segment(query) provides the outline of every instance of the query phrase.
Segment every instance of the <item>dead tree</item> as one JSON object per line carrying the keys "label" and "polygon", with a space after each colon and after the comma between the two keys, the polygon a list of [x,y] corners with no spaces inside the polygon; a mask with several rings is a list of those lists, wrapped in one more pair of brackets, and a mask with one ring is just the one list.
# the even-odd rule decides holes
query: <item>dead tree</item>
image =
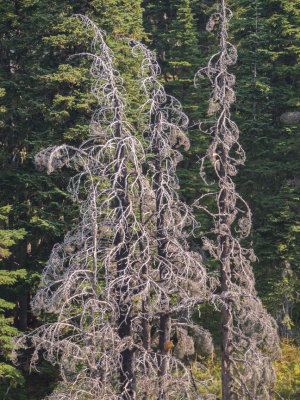
{"label": "dead tree", "polygon": [[91,73],[95,80],[91,94],[98,100],[99,108],[94,112],[90,127],[90,138],[77,149],[65,145],[44,150],[35,157],[36,164],[47,166],[48,173],[66,164],[75,166],[80,172],[71,180],[69,188],[74,200],[81,203],[81,222],[75,229],[67,234],[63,243],[55,246],[43,275],[43,286],[33,301],[33,310],[57,313],[57,322],[42,326],[29,335],[35,347],[33,363],[41,348],[46,348],[46,359],[52,362],[59,355],[63,382],[50,399],[80,399],[86,396],[94,398],[127,399],[136,399],[134,364],[135,356],[133,326],[133,297],[138,295],[139,287],[135,266],[140,262],[136,248],[143,237],[136,234],[142,230],[139,216],[135,209],[136,197],[145,196],[145,187],[140,184],[143,180],[141,166],[145,157],[144,150],[126,116],[126,95],[121,77],[114,67],[114,56],[104,40],[104,34],[87,18],[79,16],[88,28],[92,27],[95,35],[91,53],[84,54],[93,58]]}
{"label": "dead tree", "polygon": [[[130,41],[134,55],[142,56],[139,85],[146,102],[140,106],[139,121],[146,147],[147,166],[146,173],[152,193],[151,210],[145,213],[151,229],[150,255],[152,259],[147,268],[149,293],[148,312],[152,317],[152,324],[159,329],[151,348],[158,346],[151,363],[156,365],[156,373],[145,387],[145,398],[167,399],[171,397],[190,398],[192,392],[197,392],[197,385],[204,383],[192,381],[191,372],[182,360],[186,357],[194,353],[194,340],[188,334],[187,327],[193,328],[199,333],[198,337],[210,337],[209,333],[202,328],[194,325],[190,318],[190,311],[197,304],[212,300],[215,280],[208,276],[198,253],[190,250],[188,239],[193,233],[197,224],[190,207],[180,200],[176,191],[178,187],[178,179],[176,175],[176,167],[182,156],[178,149],[179,147],[189,148],[189,142],[184,130],[188,124],[188,120],[182,109],[181,104],[173,97],[166,94],[163,86],[158,80],[160,69],[154,53],[138,42]],[[173,357],[171,353],[173,336],[177,336],[178,341],[175,347]],[[186,316],[183,323],[180,316],[183,312]]]}
{"label": "dead tree", "polygon": [[[184,336],[187,343],[183,344],[183,340],[177,342],[177,355],[181,352],[183,358],[194,353],[194,342],[183,327],[194,326],[189,317],[189,312],[194,305],[207,301],[211,296],[213,289],[213,283],[209,286],[206,272],[202,264],[200,255],[189,250],[187,239],[194,230],[196,223],[191,210],[187,205],[180,201],[177,193],[178,181],[176,174],[176,166],[183,156],[177,149],[182,146],[188,150],[189,142],[183,130],[187,127],[188,121],[179,102],[174,98],[166,94],[164,88],[157,78],[160,72],[155,55],[144,46],[136,42],[131,42],[134,54],[142,54],[143,59],[140,74],[140,86],[147,99],[140,109],[140,122],[143,129],[143,137],[148,144],[147,151],[149,169],[147,174],[150,179],[154,203],[153,224],[155,228],[155,247],[152,251],[155,256],[154,263],[159,281],[159,286],[155,287],[157,301],[153,304],[153,295],[151,303],[159,320],[157,324],[159,333],[158,338],[158,399],[168,399],[170,395],[183,393],[184,398],[188,398],[192,386],[189,375],[179,381],[178,370],[186,371],[186,367],[179,363],[178,357],[170,357],[170,351],[173,344],[171,338],[175,334]],[[179,316],[181,312],[186,312],[185,324],[181,322]],[[209,334],[202,329],[202,335]],[[169,302],[173,296],[172,306]],[[178,301],[173,301],[176,295]]]}
{"label": "dead tree", "polygon": [[[32,367],[36,366],[41,355],[50,362],[59,363],[62,381],[48,400],[81,400],[85,398],[119,400],[142,398],[146,399],[195,398],[198,383],[192,376],[189,365],[184,362],[184,357],[193,353],[193,341],[186,328],[193,328],[199,335],[210,337],[201,327],[194,326],[189,317],[189,311],[194,305],[211,300],[215,280],[208,276],[198,253],[190,251],[188,237],[193,233],[196,223],[190,208],[180,201],[176,192],[176,165],[181,156],[176,147],[187,144],[187,139],[181,128],[187,123],[178,101],[168,96],[156,78],[159,68],[153,54],[137,42],[131,43],[133,50],[142,60],[140,84],[145,102],[140,108],[138,131],[129,123],[126,116],[127,98],[122,79],[114,66],[114,57],[104,38],[104,34],[87,17],[79,16],[87,27],[92,29],[95,35],[91,53],[84,53],[93,59],[91,73],[95,80],[91,94],[97,99],[99,106],[93,115],[90,127],[90,137],[78,148],[66,145],[52,147],[38,153],[35,159],[37,166],[46,167],[49,173],[66,165],[77,169],[77,174],[70,180],[69,189],[73,199],[81,204],[79,224],[65,236],[63,243],[55,245],[43,274],[41,287],[32,303],[32,311],[56,314],[56,319],[17,339],[18,346],[33,346]],[[177,335],[178,339],[173,356],[170,351],[171,335]],[[183,312],[188,315],[183,323],[179,315]]]}
{"label": "dead tree", "polygon": [[212,142],[201,164],[201,176],[207,184],[205,167],[207,159],[212,163],[218,186],[217,192],[209,194],[216,198],[217,212],[213,212],[204,205],[205,194],[194,204],[209,213],[213,219],[213,228],[211,234],[203,238],[204,245],[211,255],[220,262],[220,279],[221,293],[219,298],[221,305],[222,359],[222,396],[223,400],[244,399],[271,399],[275,380],[271,359],[278,354],[278,341],[275,321],[266,312],[257,296],[251,262],[256,260],[253,250],[242,246],[242,240],[249,235],[251,227],[251,212],[247,204],[237,192],[232,177],[237,174],[237,166],[245,162],[245,154],[239,142],[239,129],[231,118],[230,108],[235,100],[235,76],[228,72],[228,67],[236,63],[238,50],[228,42],[228,23],[232,16],[231,11],[227,8],[225,0],[221,0],[217,12],[212,15],[207,25],[207,30],[212,31],[216,24],[219,29],[220,43],[220,50],[211,57],[206,67],[199,70],[196,77],[208,77],[213,89],[210,101],[210,114],[215,116],[214,121],[200,124],[200,128],[212,136]]}

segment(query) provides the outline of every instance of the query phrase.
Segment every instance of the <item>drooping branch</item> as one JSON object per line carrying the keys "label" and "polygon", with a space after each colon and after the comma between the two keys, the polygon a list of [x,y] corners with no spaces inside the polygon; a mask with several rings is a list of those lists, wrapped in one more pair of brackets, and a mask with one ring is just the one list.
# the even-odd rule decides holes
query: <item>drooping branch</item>
{"label": "drooping branch", "polygon": [[[212,32],[218,20],[220,43],[220,50],[211,57],[206,67],[199,70],[196,77],[208,77],[213,89],[210,101],[210,114],[214,114],[215,122],[205,131],[212,136],[212,142],[205,156],[202,160],[200,174],[205,181],[205,168],[207,159],[212,163],[219,188],[217,193],[210,193],[216,199],[218,211],[215,213],[202,204],[203,198],[195,202],[195,206],[209,213],[213,218],[214,225],[211,234],[203,238],[204,245],[213,257],[219,260],[221,271],[221,293],[220,298],[221,308],[222,354],[222,395],[224,400],[239,399],[271,399],[275,378],[270,359],[278,353],[278,347],[276,325],[274,321],[266,312],[257,296],[251,262],[256,260],[252,249],[243,247],[242,240],[249,235],[251,227],[251,212],[246,202],[236,191],[232,177],[237,174],[237,166],[243,164],[245,160],[245,153],[239,142],[239,129],[231,117],[230,109],[235,100],[235,76],[228,71],[229,67],[237,62],[237,50],[228,40],[228,26],[232,15],[231,11],[227,8],[225,0],[221,0],[218,11],[212,15],[207,25],[207,30]],[[204,124],[200,124],[200,129],[204,130]]]}
{"label": "drooping branch", "polygon": [[[190,251],[187,239],[193,232],[197,224],[190,208],[180,200],[176,191],[178,187],[178,180],[176,174],[176,167],[182,156],[177,149],[182,146],[188,149],[189,142],[184,130],[187,126],[188,121],[179,102],[174,98],[166,94],[162,84],[157,80],[160,70],[154,54],[141,44],[132,40],[133,54],[142,54],[143,60],[140,72],[140,86],[147,99],[140,109],[140,122],[143,127],[143,137],[148,143],[148,173],[155,200],[156,250],[157,258],[156,262],[159,275],[161,292],[156,306],[160,309],[158,344],[159,358],[159,386],[158,399],[167,399],[174,393],[189,396],[192,389],[191,375],[185,366],[180,381],[178,375],[178,369],[176,358],[181,354],[181,358],[194,353],[194,341],[180,323],[182,312],[186,315],[185,321],[187,325],[194,326],[190,319],[190,312],[193,306],[209,300],[214,290],[213,279],[209,280],[199,254]],[[171,338],[175,333],[178,341],[174,352],[177,356],[170,357],[170,351],[173,345]],[[191,285],[194,281],[196,289],[193,293]],[[178,301],[173,301],[175,293]],[[177,382],[173,380],[177,376]]]}
{"label": "drooping branch", "polygon": [[[57,322],[38,328],[28,336],[34,346],[33,365],[37,362],[39,349],[46,349],[45,358],[54,363],[59,356],[63,381],[56,392],[49,397],[53,399],[80,399],[86,395],[95,398],[135,399],[134,346],[132,311],[133,298],[138,295],[141,285],[135,267],[141,264],[137,248],[144,239],[145,234],[136,206],[136,200],[147,195],[149,188],[142,184],[145,180],[142,175],[141,164],[145,158],[144,150],[133,128],[126,118],[126,94],[121,77],[114,67],[114,59],[111,49],[105,44],[104,35],[87,17],[79,16],[87,27],[91,27],[95,34],[91,53],[83,54],[92,57],[91,73],[95,81],[92,88],[92,95],[98,100],[99,108],[94,112],[90,127],[90,138],[77,149],[66,145],[46,149],[36,156],[37,164],[46,166],[48,172],[66,165],[74,165],[79,173],[71,179],[69,189],[74,200],[81,203],[81,221],[75,229],[67,234],[63,243],[55,246],[43,276],[43,286],[33,301],[33,310],[57,313]],[[120,384],[115,380],[118,375]]]}
{"label": "drooping branch", "polygon": [[[210,336],[205,330],[193,324],[190,315],[193,306],[212,300],[216,281],[207,274],[200,255],[190,249],[188,240],[197,225],[190,208],[178,199],[177,190],[176,166],[181,157],[177,147],[189,145],[183,129],[187,121],[177,100],[167,95],[157,78],[159,68],[153,54],[138,42],[131,43],[134,53],[142,59],[139,82],[144,102],[139,111],[139,132],[129,123],[126,114],[128,104],[122,78],[115,69],[112,51],[105,42],[105,35],[87,17],[79,16],[87,27],[91,27],[95,35],[91,53],[83,53],[92,58],[91,73],[95,80],[91,93],[98,101],[98,109],[94,112],[90,127],[90,137],[78,148],[66,145],[53,147],[42,151],[36,157],[37,165],[46,167],[49,173],[66,165],[76,167],[77,173],[70,181],[69,190],[74,200],[81,204],[80,223],[65,236],[63,243],[55,245],[43,274],[42,285],[32,303],[33,311],[56,314],[56,320],[40,327],[17,341],[24,347],[30,344],[33,348],[32,366],[37,365],[41,352],[48,361],[60,364],[62,381],[56,391],[49,396],[49,400],[80,400],[84,398],[109,399],[134,399],[138,394],[144,398],[192,398],[203,382],[194,379],[185,357],[194,353],[194,342],[188,332],[188,328],[194,329],[198,338]],[[170,351],[171,337],[179,338],[173,356]]]}

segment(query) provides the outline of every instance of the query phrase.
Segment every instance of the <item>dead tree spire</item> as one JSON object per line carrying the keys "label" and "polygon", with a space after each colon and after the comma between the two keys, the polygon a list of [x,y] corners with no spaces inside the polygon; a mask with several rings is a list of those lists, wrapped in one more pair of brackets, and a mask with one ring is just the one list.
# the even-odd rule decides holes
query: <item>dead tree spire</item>
{"label": "dead tree spire", "polygon": [[212,135],[212,142],[201,164],[201,176],[206,183],[205,167],[207,159],[212,163],[218,186],[217,192],[211,193],[216,199],[218,211],[213,213],[203,204],[206,194],[196,201],[195,205],[207,212],[213,217],[213,229],[203,240],[205,246],[213,257],[220,261],[220,280],[221,292],[220,296],[221,312],[222,352],[222,400],[245,399],[271,399],[275,378],[270,359],[278,353],[277,331],[275,322],[266,312],[257,296],[251,262],[256,260],[253,250],[242,246],[242,240],[249,235],[251,227],[251,212],[246,202],[236,191],[232,177],[237,174],[237,166],[245,162],[245,153],[239,142],[239,129],[231,117],[230,109],[235,100],[235,76],[227,71],[229,67],[237,62],[237,50],[228,40],[228,25],[233,13],[227,8],[226,0],[221,0],[215,13],[211,16],[207,26],[207,31],[212,31],[216,24],[219,28],[220,50],[211,57],[206,67],[199,70],[196,77],[209,77],[213,90],[210,101],[210,114],[214,114],[215,121],[208,121],[205,130],[205,122],[200,124],[200,129]]}

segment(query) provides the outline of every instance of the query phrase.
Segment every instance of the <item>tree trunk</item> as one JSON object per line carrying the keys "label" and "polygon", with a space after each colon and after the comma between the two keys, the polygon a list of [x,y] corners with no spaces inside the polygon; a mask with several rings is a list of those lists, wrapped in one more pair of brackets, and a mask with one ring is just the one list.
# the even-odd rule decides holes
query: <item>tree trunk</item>
{"label": "tree trunk", "polygon": [[[171,318],[168,312],[169,308],[169,301],[168,297],[162,294],[161,310],[163,313],[160,318],[159,333],[159,348],[161,356],[159,369],[160,383],[160,387],[159,400],[168,400],[169,398],[167,385],[165,376],[168,374],[169,368],[169,358],[168,360],[169,350],[165,350],[165,343],[170,342],[171,328]],[[164,223],[165,225],[165,213],[164,202],[162,196],[162,162],[160,152],[160,142],[159,138],[156,138],[155,159],[155,164],[156,174],[155,178],[156,188],[156,201],[157,223],[157,243],[158,255],[161,260],[166,260],[166,240]],[[160,266],[160,277],[161,283],[163,286],[165,267],[162,262]]]}
{"label": "tree trunk", "polygon": [[[228,175],[228,170],[229,158],[228,150],[225,146],[226,140],[226,117],[223,113],[219,123],[221,144],[218,152],[220,160],[219,164],[219,181],[220,191],[218,205],[220,214],[219,223],[220,236],[221,258],[221,288],[224,304],[221,310],[221,341],[222,363],[222,400],[233,400],[234,393],[233,390],[233,348],[232,344],[233,336],[233,325],[232,308],[231,299],[227,296],[231,291],[231,284],[232,280],[230,252],[231,248],[231,224],[234,218],[230,218],[235,209],[230,202],[230,194],[227,188],[230,186],[230,179]],[[221,2],[222,9],[221,14],[223,19],[221,37],[221,56],[220,58],[222,73],[220,77],[222,91],[220,101],[221,109],[226,109],[226,78],[227,74],[226,53],[226,36],[223,30],[225,28],[224,23],[226,16],[226,5],[225,0]]]}
{"label": "tree trunk", "polygon": [[169,350],[164,349],[166,343],[170,341],[171,329],[171,319],[169,313],[160,317],[159,336],[159,348],[162,355],[161,359],[160,368],[159,374],[161,378],[159,400],[168,400],[169,398],[168,389],[165,375],[166,376],[169,370],[169,358],[168,360]]}
{"label": "tree trunk", "polygon": [[[134,367],[134,350],[130,349],[125,349],[121,354],[121,364],[120,379],[122,398],[125,400],[132,400],[136,398],[136,393]],[[116,166],[116,170],[119,174],[117,181],[118,201],[116,201],[117,215],[117,221],[121,220],[129,204],[126,188],[127,171],[126,167],[124,149],[123,145],[117,145],[116,152],[116,160],[119,160]],[[128,337],[132,337],[132,319],[131,315],[132,307],[131,300],[126,301],[123,299],[130,298],[127,296],[128,288],[126,284],[119,288],[119,319],[118,332],[121,339]],[[129,239],[128,224],[126,224],[121,231],[117,232],[115,239],[115,245],[123,244],[122,245],[117,255],[117,270],[118,276],[122,276],[127,266],[129,253]],[[116,95],[115,98],[116,120],[122,122],[122,117],[119,104],[119,100]],[[122,129],[121,122],[117,123],[116,137],[121,139],[122,135]]]}
{"label": "tree trunk", "polygon": [[19,299],[19,306],[18,326],[17,326],[19,330],[24,332],[25,331],[27,330],[28,322],[28,296],[26,293],[25,295],[21,295]]}
{"label": "tree trunk", "polygon": [[[222,400],[232,400],[234,395],[233,390],[233,355],[232,338],[233,322],[231,304],[230,298],[227,297],[231,290],[231,279],[230,240],[230,225],[231,225],[229,217],[231,210],[228,190],[225,188],[227,180],[227,170],[228,153],[223,144],[222,146],[221,144],[219,152],[220,163],[219,164],[220,186],[220,193],[218,202],[218,206],[220,214],[219,222],[220,236],[219,236],[221,251],[222,251],[220,260],[221,264],[221,292],[222,290],[224,304],[221,310],[221,342],[222,364]],[[221,131],[221,138],[226,133]]]}
{"label": "tree trunk", "polygon": [[[18,306],[17,315],[18,313],[17,322],[17,328],[21,331],[25,332],[27,330],[28,326],[28,320],[29,302],[29,298],[28,293],[23,293],[18,299]],[[19,252],[20,261],[20,265],[26,265],[28,262],[28,256],[30,255],[31,249],[31,243],[24,240],[22,244],[21,243],[19,247],[20,253]],[[25,287],[23,290],[26,291]]]}
{"label": "tree trunk", "polygon": [[[232,390],[233,380],[232,351],[233,353],[232,339],[232,335],[233,321],[231,309],[231,304],[229,300],[225,300],[225,304],[221,310],[221,336],[222,340],[221,344],[222,360],[222,400],[232,400],[234,394]],[[222,261],[221,274],[221,285],[222,293],[226,294],[229,288],[228,283],[230,279],[230,262],[223,263]]]}

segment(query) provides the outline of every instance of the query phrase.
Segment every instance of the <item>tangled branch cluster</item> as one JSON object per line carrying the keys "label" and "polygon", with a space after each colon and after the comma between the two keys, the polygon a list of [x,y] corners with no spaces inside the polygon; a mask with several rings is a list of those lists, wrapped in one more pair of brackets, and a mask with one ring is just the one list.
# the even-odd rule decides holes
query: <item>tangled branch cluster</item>
{"label": "tangled branch cluster", "polygon": [[[87,17],[79,16],[86,26],[92,28],[95,34],[91,53],[84,53],[93,59],[91,73],[95,80],[91,94],[98,100],[99,108],[94,112],[90,127],[90,138],[78,148],[65,145],[45,149],[36,156],[36,163],[47,168],[48,173],[65,165],[73,165],[78,171],[68,184],[73,199],[81,204],[81,222],[65,236],[63,243],[55,245],[43,274],[42,285],[32,303],[33,312],[55,313],[57,321],[48,323],[18,339],[18,346],[33,346],[32,366],[36,365],[42,353],[46,360],[60,365],[62,381],[49,400],[56,400],[160,398],[188,399],[196,397],[200,383],[195,379],[185,359],[195,352],[195,347],[204,342],[213,347],[208,332],[192,323],[189,310],[195,305],[212,300],[215,287],[214,279],[208,276],[202,262],[200,254],[190,249],[188,240],[197,225],[190,208],[180,201],[176,192],[177,187],[176,166],[181,157],[178,147],[190,145],[183,131],[188,122],[177,100],[167,95],[157,79],[159,68],[154,55],[138,42],[129,42],[134,55],[142,59],[139,80],[139,85],[145,100],[139,111],[139,128],[135,128],[126,117],[127,101],[123,81],[114,65],[114,57],[104,38],[104,34]],[[169,345],[174,337],[178,339],[172,356]],[[189,334],[191,329],[195,330],[196,344]]]}
{"label": "tangled branch cluster", "polygon": [[[249,235],[251,227],[251,212],[246,202],[236,191],[232,177],[237,174],[237,166],[245,162],[245,153],[239,142],[239,129],[231,117],[230,108],[235,99],[235,76],[227,71],[229,67],[237,62],[237,50],[228,40],[228,24],[233,14],[226,6],[226,1],[222,0],[217,13],[213,14],[207,25],[207,30],[212,31],[217,20],[220,25],[220,50],[210,58],[207,67],[200,69],[195,77],[208,77],[213,88],[209,113],[215,115],[215,121],[205,130],[204,123],[200,124],[200,129],[211,135],[212,139],[209,149],[202,160],[200,174],[207,184],[205,169],[207,160],[212,164],[219,187],[217,192],[206,194],[195,202],[195,206],[210,214],[213,220],[213,228],[210,234],[203,238],[204,246],[214,258],[220,261],[221,269],[221,290],[220,301],[222,305],[222,336],[223,358],[222,363],[223,399],[271,399],[275,378],[270,359],[278,354],[278,341],[275,321],[266,312],[257,296],[251,262],[255,261],[254,249],[242,247],[242,240]],[[203,199],[208,196],[216,197],[217,209],[215,213],[203,204]]]}

